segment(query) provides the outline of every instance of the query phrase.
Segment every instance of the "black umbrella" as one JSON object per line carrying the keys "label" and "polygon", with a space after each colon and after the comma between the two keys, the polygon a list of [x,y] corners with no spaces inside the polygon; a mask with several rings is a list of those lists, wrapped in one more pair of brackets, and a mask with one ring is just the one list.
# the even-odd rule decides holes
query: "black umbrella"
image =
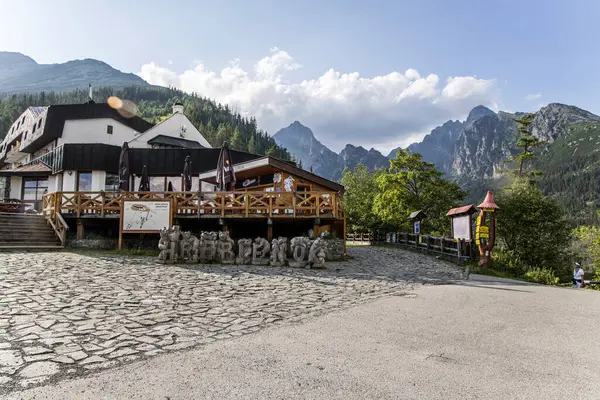
{"label": "black umbrella", "polygon": [[173,192],[174,190],[173,191],[173,186],[171,180],[170,182],[169,180],[168,185],[167,191],[169,192]]}
{"label": "black umbrella", "polygon": [[191,164],[192,162],[191,160],[191,156],[187,155],[189,156],[186,156],[183,171],[183,173],[184,191],[187,192],[191,191],[192,187]]}
{"label": "black umbrella", "polygon": [[234,185],[236,181],[235,173],[233,168],[233,164],[231,158],[231,154],[226,142],[224,142],[221,148],[218,160],[216,172],[217,190],[220,191],[229,191]]}
{"label": "black umbrella", "polygon": [[119,165],[119,187],[121,191],[129,191],[130,168],[129,167],[129,156],[128,152],[129,148],[127,142],[123,142],[122,149],[120,154]]}
{"label": "black umbrella", "polygon": [[142,173],[139,187],[138,191],[141,192],[146,192],[150,191],[150,184],[146,165],[144,165],[142,171]]}

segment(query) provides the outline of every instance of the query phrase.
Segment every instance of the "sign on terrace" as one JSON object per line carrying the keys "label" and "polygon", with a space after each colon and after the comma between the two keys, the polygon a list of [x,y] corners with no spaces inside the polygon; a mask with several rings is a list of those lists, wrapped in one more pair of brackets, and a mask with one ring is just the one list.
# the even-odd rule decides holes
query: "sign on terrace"
{"label": "sign on terrace", "polygon": [[121,229],[123,233],[158,233],[162,229],[169,229],[171,226],[171,200],[123,200],[121,219]]}

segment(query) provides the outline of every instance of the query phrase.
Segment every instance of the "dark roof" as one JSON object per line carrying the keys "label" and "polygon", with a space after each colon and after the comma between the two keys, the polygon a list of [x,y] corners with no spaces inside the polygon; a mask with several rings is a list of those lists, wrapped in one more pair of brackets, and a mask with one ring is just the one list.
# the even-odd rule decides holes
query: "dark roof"
{"label": "dark roof", "polygon": [[23,152],[32,153],[51,142],[55,139],[61,137],[64,126],[66,120],[75,120],[105,118],[111,118],[120,122],[142,134],[154,125],[137,116],[129,118],[120,114],[119,112],[105,103],[92,103],[90,102],[82,104],[60,105],[53,105],[48,107],[48,111],[44,123],[44,130],[42,135],[23,149]]}
{"label": "dark roof", "polygon": [[155,144],[164,145],[181,148],[190,148],[188,149],[197,148],[205,148],[199,142],[191,140],[164,135],[161,134],[147,141],[147,143],[153,145]]}
{"label": "dark roof", "polygon": [[413,212],[409,215],[409,219],[413,219],[424,218],[426,217],[426,215],[422,210],[418,210],[418,211]]}
{"label": "dark roof", "polygon": [[[129,148],[129,166],[132,174],[141,174],[144,165],[147,165],[147,174],[157,176],[164,175],[168,176],[179,175],[183,172],[183,168],[186,156],[190,155],[192,159],[192,174],[195,175],[216,169],[220,148],[193,148],[189,149],[175,148],[156,149],[144,148]],[[55,170],[104,170],[111,173],[117,173],[121,148],[120,146],[101,144],[64,144],[62,157],[59,161],[61,165],[55,165]],[[242,163],[263,157],[263,156],[232,150],[230,150],[233,163]]]}
{"label": "dark roof", "polygon": [[455,208],[454,208],[448,211],[446,215],[447,216],[453,216],[463,214],[472,214],[478,211],[475,208],[472,204],[464,206]]}

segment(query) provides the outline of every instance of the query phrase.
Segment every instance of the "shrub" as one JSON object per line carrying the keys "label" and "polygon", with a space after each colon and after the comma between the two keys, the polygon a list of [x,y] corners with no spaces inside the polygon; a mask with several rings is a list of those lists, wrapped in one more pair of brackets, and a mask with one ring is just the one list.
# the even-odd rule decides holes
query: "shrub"
{"label": "shrub", "polygon": [[525,277],[531,282],[540,283],[548,285],[557,285],[559,282],[559,278],[557,277],[552,269],[540,268],[535,268],[525,273]]}

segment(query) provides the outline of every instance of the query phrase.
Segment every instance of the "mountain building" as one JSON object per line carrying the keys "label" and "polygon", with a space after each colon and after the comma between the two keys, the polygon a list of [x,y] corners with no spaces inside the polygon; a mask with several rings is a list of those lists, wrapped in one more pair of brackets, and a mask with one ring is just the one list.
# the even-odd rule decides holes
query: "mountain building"
{"label": "mountain building", "polygon": [[[182,104],[175,103],[171,115],[155,126],[122,107],[114,107],[113,103],[96,103],[91,100],[87,103],[28,108],[13,123],[0,146],[0,212],[3,206],[21,204],[20,210],[44,214],[63,243],[66,239],[60,231],[58,224],[77,226],[77,238],[84,238],[84,226],[99,230],[101,235],[116,231],[113,225],[119,220],[124,202],[134,199],[151,200],[170,200],[174,222],[197,231],[224,228],[242,233],[251,232],[251,236],[289,236],[306,234],[307,230],[336,232],[341,236],[344,224],[341,202],[343,186],[297,167],[295,163],[265,156],[230,149],[230,160],[236,174],[236,184],[228,191],[216,191],[218,162],[221,148],[214,148],[187,118]],[[129,178],[127,191],[120,190],[119,164],[123,143],[128,143]],[[191,190],[184,191],[184,167],[187,158],[192,163],[187,168],[191,176]],[[139,191],[144,169],[148,176],[149,190]]]}

